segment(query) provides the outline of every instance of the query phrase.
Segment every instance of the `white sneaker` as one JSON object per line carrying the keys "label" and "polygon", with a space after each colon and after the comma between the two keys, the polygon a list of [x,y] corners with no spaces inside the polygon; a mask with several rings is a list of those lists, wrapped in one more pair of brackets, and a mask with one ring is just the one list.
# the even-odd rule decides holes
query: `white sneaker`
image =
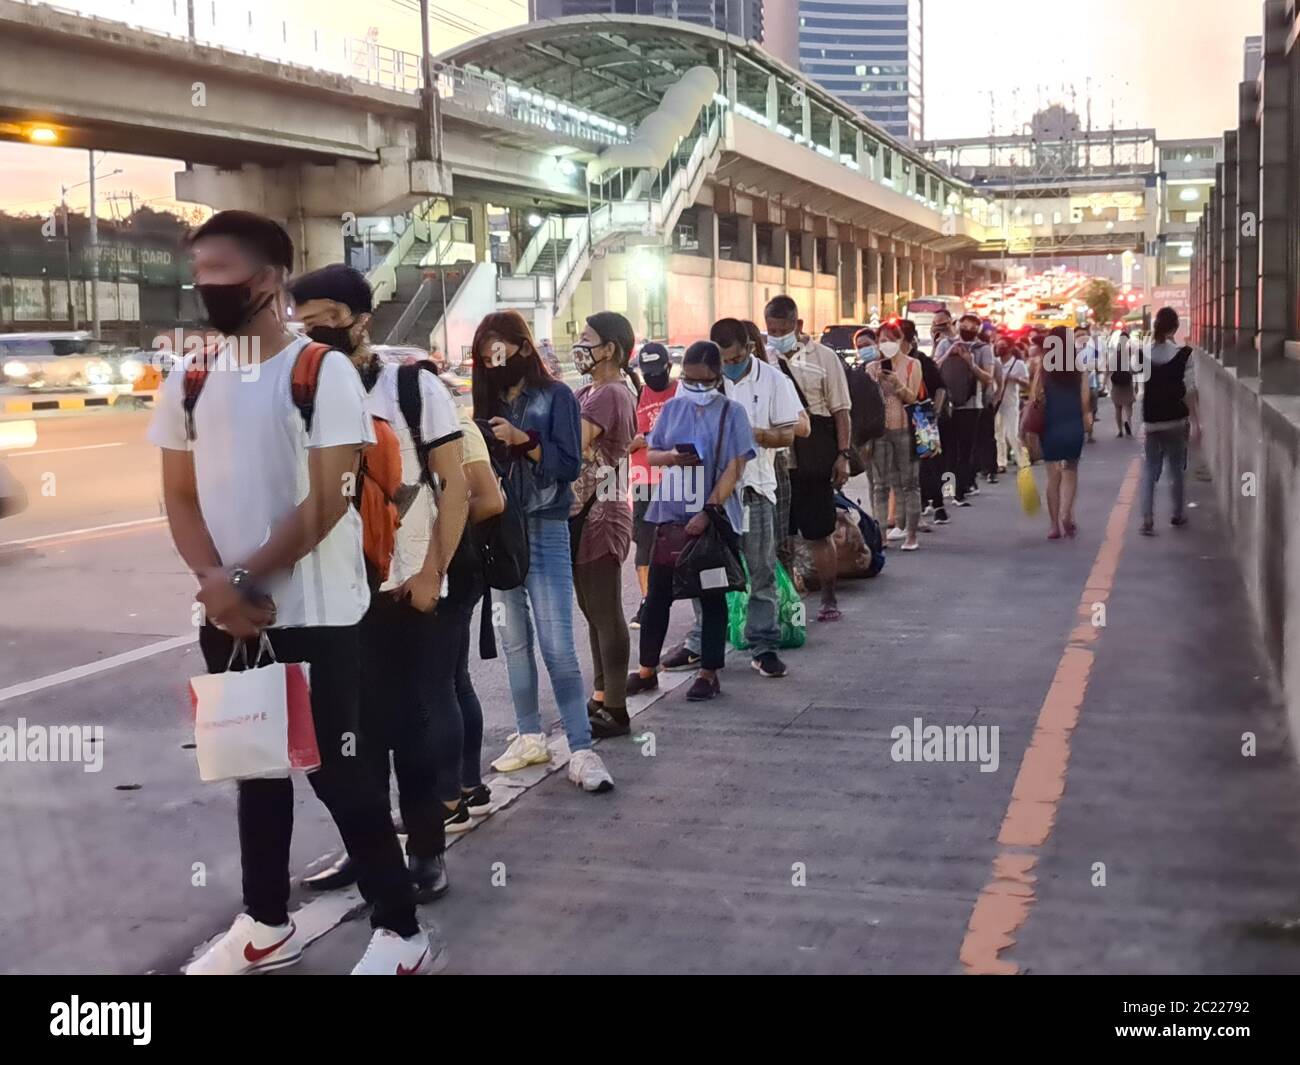
{"label": "white sneaker", "polygon": [[229,931],[184,970],[186,975],[238,975],[284,967],[300,961],[303,951],[303,938],[292,921],[282,926],[271,926],[256,921],[250,915],[243,913],[236,917]]}
{"label": "white sneaker", "polygon": [[900,528],[895,526],[889,529],[887,535],[886,539],[891,542],[895,542],[904,539],[905,535],[904,531]]}
{"label": "white sneaker", "polygon": [[438,972],[445,968],[449,960],[447,948],[436,930],[423,930],[406,939],[391,930],[377,928],[362,958],[352,970],[350,975],[425,975]]}
{"label": "white sneaker", "polygon": [[610,790],[615,786],[612,777],[598,754],[589,748],[572,753],[568,765],[568,777],[571,782],[589,792],[598,793]]}
{"label": "white sneaker", "polygon": [[537,734],[517,734],[513,736],[510,743],[504,753],[491,763],[491,767],[498,772],[507,773],[517,771],[531,765],[548,763],[551,758],[544,733]]}

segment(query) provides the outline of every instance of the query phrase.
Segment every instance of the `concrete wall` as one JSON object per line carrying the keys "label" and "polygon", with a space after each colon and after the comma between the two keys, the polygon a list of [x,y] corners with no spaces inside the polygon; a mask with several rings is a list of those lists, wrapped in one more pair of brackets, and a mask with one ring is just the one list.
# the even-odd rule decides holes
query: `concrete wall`
{"label": "concrete wall", "polygon": [[1236,373],[1203,352],[1198,352],[1196,370],[1203,433],[1202,454],[1210,467],[1220,511],[1224,517],[1267,654],[1283,684],[1292,736],[1300,736],[1300,486],[1300,396],[1260,395],[1258,377],[1239,379]]}

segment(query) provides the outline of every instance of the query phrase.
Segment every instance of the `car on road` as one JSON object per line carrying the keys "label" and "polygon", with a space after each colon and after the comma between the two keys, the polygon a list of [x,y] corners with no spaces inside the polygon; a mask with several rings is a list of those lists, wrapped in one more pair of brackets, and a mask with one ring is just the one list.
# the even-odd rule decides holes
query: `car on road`
{"label": "car on road", "polygon": [[856,356],[856,350],[853,343],[853,337],[860,330],[868,327],[864,324],[842,323],[824,326],[819,339],[820,343],[834,351],[842,357]]}
{"label": "car on road", "polygon": [[[423,349],[415,346],[383,345],[372,345],[371,350],[384,362],[397,365],[404,365],[429,360],[429,353]],[[459,397],[470,394],[472,383],[470,378],[449,370],[445,370],[439,373],[439,377],[455,396]]]}
{"label": "car on road", "polygon": [[98,340],[88,331],[0,333],[0,382],[11,387],[29,391],[41,391],[132,387],[135,381],[123,373],[142,374],[146,364],[137,359],[127,360],[119,350]]}

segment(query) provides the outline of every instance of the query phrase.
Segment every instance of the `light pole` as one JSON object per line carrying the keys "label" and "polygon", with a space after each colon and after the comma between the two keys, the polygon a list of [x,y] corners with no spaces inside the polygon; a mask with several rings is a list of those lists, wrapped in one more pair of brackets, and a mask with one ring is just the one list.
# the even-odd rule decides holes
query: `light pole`
{"label": "light pole", "polygon": [[[69,316],[75,329],[77,325],[72,294],[70,262],[70,221],[66,198],[68,192],[85,185],[89,185],[89,244],[91,263],[91,319],[93,323],[93,334],[98,340],[100,332],[100,324],[98,304],[98,232],[97,225],[95,155],[93,148],[89,153],[89,179],[70,186],[61,186],[61,198],[67,246],[67,260]],[[124,172],[120,167],[101,177],[111,177]]]}

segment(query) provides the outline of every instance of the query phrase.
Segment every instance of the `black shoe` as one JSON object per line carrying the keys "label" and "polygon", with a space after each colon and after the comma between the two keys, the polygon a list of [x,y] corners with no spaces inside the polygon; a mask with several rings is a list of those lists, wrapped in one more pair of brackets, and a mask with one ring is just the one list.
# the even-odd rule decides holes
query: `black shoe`
{"label": "black shoe", "polygon": [[945,525],[950,522],[950,518],[945,508],[941,507],[935,511],[934,518],[935,523],[939,525]]}
{"label": "black shoe", "polygon": [[698,668],[700,661],[700,656],[690,651],[683,646],[677,649],[661,660],[661,668],[667,671],[684,671],[689,669]]}
{"label": "black shoe", "polygon": [[471,825],[471,820],[465,799],[463,798],[454,810],[448,810],[444,805],[444,831],[448,834],[457,834],[467,830]]}
{"label": "black shoe", "polygon": [[646,600],[642,599],[638,608],[633,618],[629,622],[629,629],[640,629],[642,625],[643,615]]}
{"label": "black shoe", "polygon": [[1126,420],[1124,426],[1125,432],[1127,436],[1132,437],[1132,433],[1131,426],[1130,422]]}
{"label": "black shoe", "polygon": [[624,736],[630,734],[630,724],[624,711],[621,717],[607,709],[602,708],[598,713],[590,718],[591,735],[595,739],[604,739]]}
{"label": "black shoe", "polygon": [[964,498],[954,500],[954,505],[958,507],[969,507],[972,505],[970,501]]}
{"label": "black shoe", "polygon": [[972,483],[967,490],[968,494],[976,495],[980,494],[980,489],[977,483]]}
{"label": "black shoe", "polygon": [[357,871],[350,857],[345,854],[342,858],[326,869],[303,880],[302,885],[310,891],[334,891],[351,886],[357,882]]}
{"label": "black shoe", "polygon": [[1177,516],[1171,517],[1170,524],[1176,527],[1181,527],[1188,524],[1188,518],[1184,515],[1175,515]]}
{"label": "black shoe", "polygon": [[786,666],[780,659],[775,652],[769,651],[761,654],[752,659],[751,666],[765,678],[778,678],[785,677],[788,671]]}
{"label": "black shoe", "polygon": [[999,483],[999,478],[995,475],[989,475],[987,479],[987,483],[991,485]]}
{"label": "black shoe", "polygon": [[450,887],[443,854],[428,858],[419,858],[408,856],[408,870],[415,887],[415,899],[417,903],[426,903],[445,895]]}
{"label": "black shoe", "polygon": [[587,710],[589,718],[591,718],[604,709],[604,701],[593,698],[587,702]]}
{"label": "black shoe", "polygon": [[641,676],[639,672],[629,673],[626,684],[626,694],[630,696],[644,692],[658,690],[659,686],[657,673],[647,678]]}
{"label": "black shoe", "polygon": [[702,701],[711,699],[720,694],[720,684],[716,678],[712,680],[702,677],[697,677],[688,691],[686,698],[690,701]]}
{"label": "black shoe", "polygon": [[461,791],[464,805],[471,817],[479,817],[487,815],[491,811],[492,795],[490,790],[485,784],[480,784],[468,791]]}

